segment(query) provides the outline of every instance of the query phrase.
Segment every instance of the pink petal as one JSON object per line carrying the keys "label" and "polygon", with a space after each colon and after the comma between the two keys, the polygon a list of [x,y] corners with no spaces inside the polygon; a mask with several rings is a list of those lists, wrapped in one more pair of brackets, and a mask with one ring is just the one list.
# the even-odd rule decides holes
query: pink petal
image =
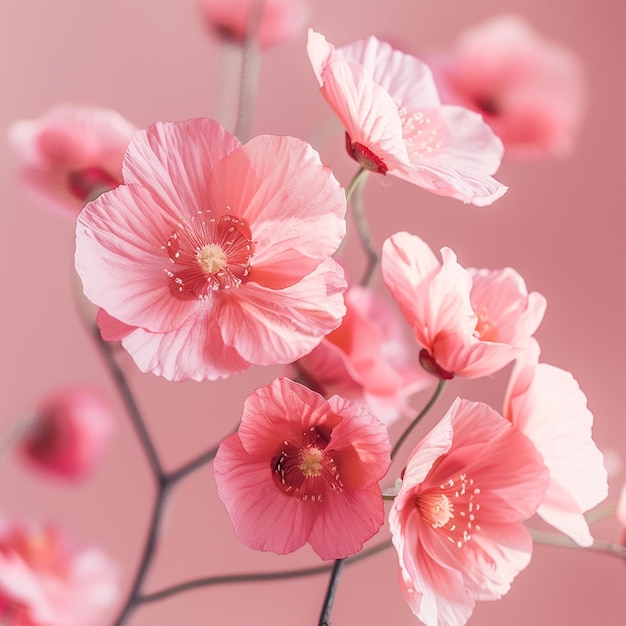
{"label": "pink petal", "polygon": [[256,137],[244,146],[232,152],[216,165],[209,179],[209,205],[220,210],[231,206],[233,215],[245,219],[251,230],[255,246],[251,279],[273,289],[279,289],[293,284],[309,273],[337,249],[345,234],[346,195],[329,169],[320,162],[319,155],[305,142],[295,138],[264,135]]}
{"label": "pink petal", "polygon": [[239,298],[229,300],[220,312],[221,331],[224,343],[235,348],[240,355],[251,363],[260,365],[292,362],[311,351],[320,341],[323,336],[338,326],[345,311],[343,292],[346,286],[341,267],[330,258],[320,265],[315,271],[295,285],[276,291],[264,288],[252,282],[247,283],[239,289]]}

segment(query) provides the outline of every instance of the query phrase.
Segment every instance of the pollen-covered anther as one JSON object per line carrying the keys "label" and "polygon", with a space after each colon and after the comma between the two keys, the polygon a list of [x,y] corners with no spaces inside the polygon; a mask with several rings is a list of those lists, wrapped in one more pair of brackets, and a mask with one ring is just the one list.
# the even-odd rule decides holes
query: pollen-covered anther
{"label": "pollen-covered anther", "polygon": [[476,502],[476,498],[480,493],[480,489],[475,487],[473,480],[463,473],[457,477],[440,484],[438,488],[430,489],[418,495],[415,501],[415,505],[424,520],[445,534],[446,538],[460,548],[467,542],[471,540],[473,532],[480,531],[480,527],[476,522],[476,517],[480,508],[480,504]]}
{"label": "pollen-covered anther", "polygon": [[305,448],[301,451],[299,469],[301,470],[305,477],[318,477],[322,471],[322,463],[324,454],[322,450],[314,446]]}
{"label": "pollen-covered anther", "polygon": [[170,284],[172,293],[182,298],[194,298],[205,299],[212,292],[239,287],[248,278],[250,271],[250,261],[254,252],[254,245],[248,225],[242,220],[230,213],[214,218],[211,209],[198,212],[188,220],[181,220],[162,249],[168,254],[170,265],[165,270],[167,276],[174,280]]}

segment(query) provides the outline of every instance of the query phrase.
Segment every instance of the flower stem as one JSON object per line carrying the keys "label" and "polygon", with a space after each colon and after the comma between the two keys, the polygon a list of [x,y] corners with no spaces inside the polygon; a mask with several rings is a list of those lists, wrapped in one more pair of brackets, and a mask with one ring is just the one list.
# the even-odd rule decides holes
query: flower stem
{"label": "flower stem", "polygon": [[243,144],[250,138],[254,119],[253,113],[257,96],[260,70],[260,56],[256,38],[259,28],[264,8],[265,0],[257,0],[250,5],[247,32],[241,47],[242,57],[238,115],[235,130],[235,134]]}
{"label": "flower stem", "polygon": [[567,536],[556,533],[545,532],[527,527],[535,543],[560,547],[600,552],[615,556],[622,558],[626,558],[626,547],[610,542],[602,540],[594,540],[592,546],[581,546]]}
{"label": "flower stem", "polygon": [[0,457],[11,448],[20,442],[25,437],[37,429],[39,421],[36,415],[23,418],[10,425],[6,431],[0,435]]}
{"label": "flower stem", "polygon": [[434,393],[428,402],[421,411],[402,434],[394,446],[391,452],[391,459],[394,459],[398,451],[409,435],[421,420],[432,408],[442,393],[445,387],[446,381],[442,379],[440,379]]}
{"label": "flower stem", "polygon": [[346,199],[350,200],[350,204],[361,245],[367,257],[367,265],[359,284],[364,287],[369,283],[378,262],[378,256],[374,250],[371,241],[369,229],[362,199],[363,191],[365,183],[369,170],[360,167],[346,190]]}
{"label": "flower stem", "polygon": [[329,582],[327,592],[322,609],[319,622],[319,626],[332,626],[331,621],[331,615],[341,575],[345,566],[345,559],[337,559],[334,564]]}
{"label": "flower stem", "polygon": [[[265,572],[216,576],[202,578],[188,581],[148,594],[139,597],[137,602],[146,603],[158,601],[180,593],[200,588],[217,585],[274,581],[312,576],[326,573],[332,570],[333,566],[329,565],[323,565],[314,567],[273,572]],[[392,545],[391,541],[387,541],[362,551],[346,559],[344,563],[348,566],[384,551]]]}

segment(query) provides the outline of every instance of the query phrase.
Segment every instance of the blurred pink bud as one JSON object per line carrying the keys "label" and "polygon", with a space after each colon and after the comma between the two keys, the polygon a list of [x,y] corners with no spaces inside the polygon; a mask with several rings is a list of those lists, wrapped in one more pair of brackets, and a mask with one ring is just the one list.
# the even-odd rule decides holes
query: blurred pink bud
{"label": "blurred pink bud", "polygon": [[92,471],[99,460],[112,434],[113,419],[109,403],[98,393],[87,388],[77,387],[70,387],[57,390],[43,400],[36,412],[36,424],[22,440],[20,448],[24,457],[39,470],[73,480],[82,479]]}
{"label": "blurred pink bud", "polygon": [[455,49],[447,55],[432,56],[431,64],[442,101],[467,107],[480,113],[503,142],[507,153],[526,158],[563,154],[571,149],[575,134],[581,122],[585,101],[583,74],[579,61],[572,52],[559,45],[544,39],[518,16],[501,16],[489,20],[465,32],[459,39]]}
{"label": "blurred pink bud", "polygon": [[361,402],[385,424],[389,424],[411,408],[405,403],[408,397],[434,384],[435,380],[422,369],[411,365],[415,358],[411,353],[405,340],[403,320],[381,299],[370,289],[354,286],[346,292],[345,301],[347,311],[340,327],[326,336],[317,348],[297,362],[298,369],[306,378],[307,385],[328,397],[334,394]]}
{"label": "blurred pink bud", "polygon": [[77,548],[67,536],[55,529],[32,524],[2,523],[0,527],[0,623],[15,626],[98,626],[106,624],[106,614],[116,601],[118,594],[117,568],[98,548]]}
{"label": "blurred pink bud", "polygon": [[283,42],[295,36],[304,24],[307,14],[306,8],[302,0],[199,0],[200,9],[206,23],[216,34],[224,39],[238,43],[242,43],[248,33],[253,35],[261,48],[267,48]]}
{"label": "blurred pink bud", "polygon": [[68,103],[57,106],[39,119],[17,121],[9,128],[9,138],[22,161],[21,178],[26,191],[43,207],[74,219],[86,202],[119,185],[122,179],[122,161],[129,142],[137,129],[114,110]]}

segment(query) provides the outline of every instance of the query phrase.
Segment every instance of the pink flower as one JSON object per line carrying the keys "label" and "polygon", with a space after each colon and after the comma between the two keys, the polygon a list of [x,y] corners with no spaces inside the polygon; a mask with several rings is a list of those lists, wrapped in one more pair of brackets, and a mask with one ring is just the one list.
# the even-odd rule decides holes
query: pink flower
{"label": "pink flower", "polygon": [[428,626],[460,626],[468,621],[477,600],[494,600],[507,593],[514,578],[530,562],[532,539],[522,522],[533,515],[546,488],[548,476],[540,455],[529,440],[486,404],[457,399],[439,424],[418,444],[410,455],[401,486],[392,506],[389,519],[393,542],[399,555],[401,586],[406,599],[414,614]]}
{"label": "pink flower", "polygon": [[357,403],[334,396],[327,401],[316,392],[283,377],[252,393],[246,401],[239,431],[222,442],[213,465],[219,496],[225,504],[239,541],[255,549],[287,554],[308,543],[322,559],[339,559],[356,552],[378,531],[384,520],[383,502],[378,482],[385,474],[390,463],[390,442],[385,426]]}
{"label": "pink flower", "polygon": [[345,285],[342,268],[330,258],[344,236],[346,200],[342,188],[309,145],[291,137],[258,136],[244,146],[214,121],[200,119],[177,123],[158,123],[134,136],[124,161],[124,184],[87,205],[78,220],[76,263],[87,297],[106,311],[98,317],[107,339],[120,339],[141,370],[153,372],[171,380],[222,378],[251,366],[292,362],[312,350],[323,336],[338,326],[345,311],[343,300]]}
{"label": "pink flower", "polygon": [[361,402],[387,425],[411,409],[405,401],[411,395],[432,385],[434,380],[420,368],[411,367],[411,356],[405,340],[401,321],[384,301],[376,296],[372,290],[353,285],[346,293],[345,303],[347,311],[340,327],[333,331],[309,354],[303,357],[296,363],[299,375],[304,375],[307,385],[326,397],[335,394]]}
{"label": "pink flower", "polygon": [[384,280],[408,322],[413,328],[417,341],[423,348],[419,358],[423,366],[440,378],[448,379],[457,376],[472,378],[489,375],[499,370],[517,357],[525,347],[542,320],[546,304],[544,296],[535,292],[529,294],[522,278],[511,268],[496,271],[482,270],[467,270],[457,263],[456,255],[448,247],[441,250],[443,263],[439,262],[426,243],[416,236],[402,231],[387,239],[383,245],[382,266]]}
{"label": "pink flower", "polygon": [[118,594],[117,567],[99,550],[94,548],[78,548],[64,535],[52,528],[13,523],[0,525],[0,621],[18,626],[96,626],[106,624],[106,614],[116,601]]}
{"label": "pink flower", "polygon": [[74,219],[87,201],[122,183],[121,168],[123,157],[129,142],[137,129],[114,110],[74,104],[64,104],[56,107],[37,120],[23,120],[14,123],[9,130],[9,137],[23,164],[21,175],[25,188],[41,206]]}
{"label": "pink flower", "polygon": [[483,115],[485,120],[502,140],[507,152],[519,157],[533,157],[564,154],[570,150],[582,118],[585,96],[583,74],[579,60],[568,50],[541,37],[519,16],[501,16],[489,20],[469,30],[461,36],[454,51],[433,59],[434,76],[444,101],[467,107]]}
{"label": "pink flower", "polygon": [[207,25],[218,35],[227,40],[242,43],[248,33],[252,33],[261,48],[265,49],[288,40],[296,35],[303,25],[307,15],[306,7],[301,0],[199,0],[200,10]]}
{"label": "pink flower", "polygon": [[505,193],[506,188],[490,176],[499,168],[503,150],[501,142],[478,115],[462,107],[441,105],[435,84],[429,68],[416,58],[393,49],[390,45],[371,37],[336,50],[322,35],[309,30],[308,53],[324,97],[345,127],[348,152],[365,168],[383,174],[389,173],[440,195],[449,196],[477,205],[488,205]]}
{"label": "pink flower", "polygon": [[541,454],[550,473],[550,483],[537,513],[547,522],[583,546],[591,546],[593,540],[583,514],[606,498],[608,492],[607,473],[603,463],[603,457],[593,441],[591,431],[593,416],[587,407],[587,400],[577,382],[570,373],[550,365],[538,363],[539,347],[534,340],[525,352],[519,357],[512,374],[505,400],[504,416],[533,442]]}
{"label": "pink flower", "polygon": [[73,480],[82,479],[91,472],[99,461],[112,433],[113,427],[113,418],[109,404],[99,393],[83,387],[70,387],[57,390],[45,398],[36,411],[34,426],[20,442],[20,452],[33,466],[41,471]]}

